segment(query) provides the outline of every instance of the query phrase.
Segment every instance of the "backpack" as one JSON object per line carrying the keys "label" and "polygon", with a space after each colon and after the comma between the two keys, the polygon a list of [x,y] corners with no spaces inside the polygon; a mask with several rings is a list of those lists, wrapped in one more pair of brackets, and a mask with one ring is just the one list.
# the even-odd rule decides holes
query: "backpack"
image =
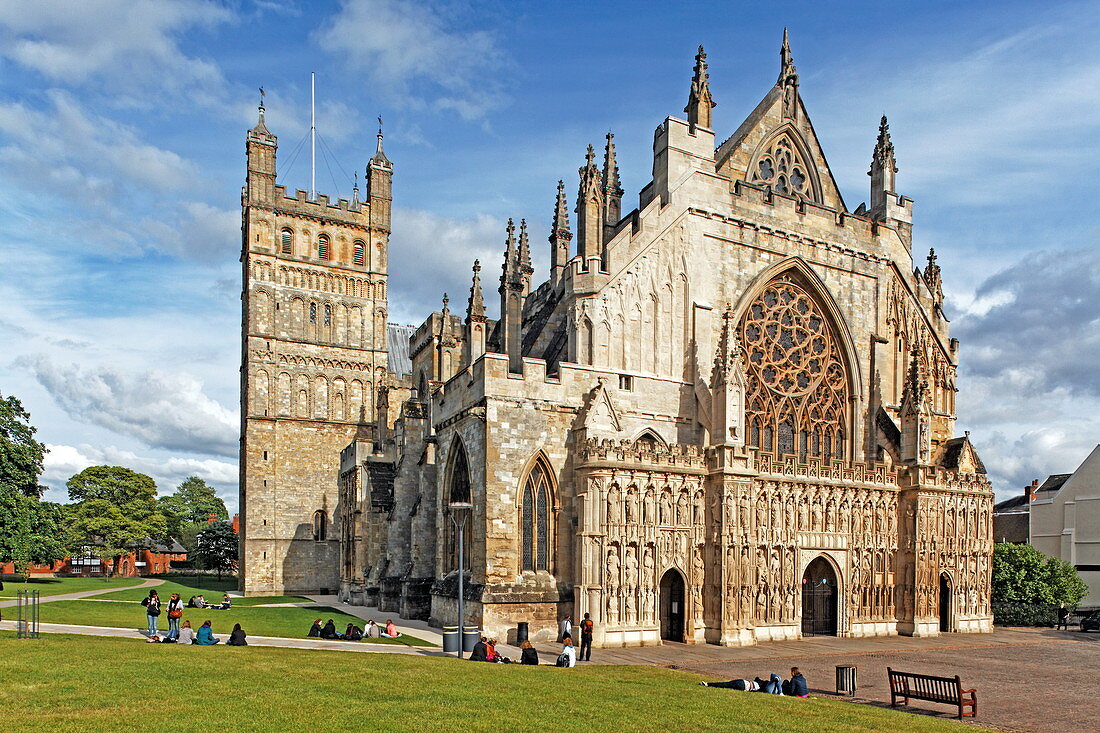
{"label": "backpack", "polygon": [[557,659],[556,664],[557,667],[569,667],[569,656],[564,652],[559,655]]}

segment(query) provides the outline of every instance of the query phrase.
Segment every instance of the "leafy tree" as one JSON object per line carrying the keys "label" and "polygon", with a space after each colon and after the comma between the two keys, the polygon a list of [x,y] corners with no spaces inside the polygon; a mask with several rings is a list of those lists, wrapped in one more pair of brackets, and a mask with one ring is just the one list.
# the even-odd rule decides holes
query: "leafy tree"
{"label": "leafy tree", "polygon": [[234,532],[231,523],[227,521],[217,521],[210,524],[204,529],[198,533],[194,555],[196,559],[209,569],[217,569],[219,577],[223,571],[232,572],[237,566],[239,546],[237,536]]}
{"label": "leafy tree", "polygon": [[1062,603],[1074,607],[1087,593],[1087,585],[1081,580],[1074,566],[1059,559],[1047,556],[1032,546],[1027,544],[997,543],[994,549],[992,569],[992,600],[996,603],[1017,603],[1054,606]]}
{"label": "leafy tree", "polygon": [[60,504],[39,501],[37,497],[27,496],[9,486],[0,485],[0,563],[13,562],[18,573],[26,574],[29,563],[46,564],[65,557],[70,553],[70,535],[68,531],[67,508]]}
{"label": "leafy tree", "polygon": [[37,442],[34,438],[36,430],[29,422],[30,415],[24,410],[20,401],[14,396],[4,397],[0,394],[0,486],[7,486],[15,489],[27,496],[40,497],[45,488],[38,483],[38,478],[42,472],[44,456],[47,450],[44,444]]}
{"label": "leafy tree", "polygon": [[164,515],[157,509],[156,484],[151,477],[119,466],[92,466],[73,476],[67,483],[70,498],[78,503],[73,509],[72,534],[82,543],[93,547],[101,559],[111,561],[112,573],[117,572],[120,559],[149,540],[167,538],[167,525]]}
{"label": "leafy tree", "polygon": [[169,534],[190,551],[194,551],[197,534],[206,526],[211,513],[221,520],[228,520],[228,512],[223,501],[217,496],[213,488],[200,478],[191,475],[181,483],[174,494],[160,497],[158,503],[161,512],[166,518]]}

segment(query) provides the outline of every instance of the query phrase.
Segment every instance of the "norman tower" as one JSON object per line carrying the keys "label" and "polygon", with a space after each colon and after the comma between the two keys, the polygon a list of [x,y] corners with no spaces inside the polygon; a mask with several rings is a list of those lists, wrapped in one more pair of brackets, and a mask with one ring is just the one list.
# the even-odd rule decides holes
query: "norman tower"
{"label": "norman tower", "polygon": [[375,420],[377,390],[387,381],[387,249],[390,226],[392,165],[383,152],[380,129],[376,151],[367,168],[367,198],[361,202],[357,186],[351,201],[298,191],[292,197],[276,182],[277,137],[267,129],[261,105],[257,124],[247,133],[247,181],[242,192],[242,367],[241,374],[242,438],[240,459],[241,559],[242,590],[247,594],[277,594],[336,588],[339,578],[339,531],[330,525],[337,512],[340,449]]}

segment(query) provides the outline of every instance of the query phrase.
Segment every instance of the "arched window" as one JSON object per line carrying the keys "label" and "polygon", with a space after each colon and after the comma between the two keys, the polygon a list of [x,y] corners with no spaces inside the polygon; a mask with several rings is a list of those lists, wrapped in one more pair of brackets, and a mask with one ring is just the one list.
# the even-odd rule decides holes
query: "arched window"
{"label": "arched window", "polygon": [[[447,479],[448,503],[471,503],[471,488],[467,455],[461,440],[456,437],[453,443],[448,464],[449,475]],[[458,532],[449,514],[446,519],[447,547],[449,551],[443,561],[445,571],[449,572],[458,569]],[[472,567],[471,558],[474,530],[472,524],[473,516],[466,516],[463,540],[464,570],[468,571]]]}
{"label": "arched window", "polygon": [[649,430],[645,430],[634,442],[635,449],[647,452],[655,452],[658,448],[663,447],[664,443],[655,433]]}
{"label": "arched window", "polygon": [[281,232],[281,250],[283,254],[292,254],[292,242],[293,234],[292,230],[288,228],[284,228]]}
{"label": "arched window", "polygon": [[318,258],[324,260],[328,260],[330,255],[329,244],[329,239],[327,235],[321,234],[318,238]]}
{"label": "arched window", "polygon": [[324,307],[324,326],[331,326],[331,306],[327,304]]}
{"label": "arched window", "polygon": [[310,304],[309,317],[309,322],[315,324],[317,321],[317,305],[314,301]]}
{"label": "arched window", "polygon": [[365,246],[364,242],[358,240],[354,242],[353,248],[354,264],[360,266],[365,265]]}
{"label": "arched window", "polygon": [[327,529],[328,521],[326,512],[323,510],[318,510],[314,513],[313,524],[313,540],[319,542],[323,542],[327,540]]}
{"label": "arched window", "polygon": [[741,340],[747,354],[746,421],[750,425],[749,444],[768,452],[802,457],[843,459],[849,393],[848,368],[838,334],[823,308],[811,294],[812,290],[796,273],[788,272],[767,285],[746,310],[740,325]]}
{"label": "arched window", "polygon": [[521,569],[525,571],[550,570],[551,544],[552,535],[550,525],[551,490],[550,477],[547,466],[540,459],[530,471],[523,486],[522,495],[521,520],[522,528]]}

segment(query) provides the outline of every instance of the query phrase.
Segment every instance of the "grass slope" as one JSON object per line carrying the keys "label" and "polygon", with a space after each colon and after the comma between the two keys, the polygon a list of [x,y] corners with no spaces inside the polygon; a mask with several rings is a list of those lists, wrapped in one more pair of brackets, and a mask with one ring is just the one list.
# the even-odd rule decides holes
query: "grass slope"
{"label": "grass slope", "polygon": [[0,638],[0,729],[7,731],[92,731],[137,728],[178,733],[220,731],[539,731],[766,731],[773,733],[876,731],[947,732],[964,730],[953,722],[827,699],[797,699],[698,687],[698,676],[659,668],[594,666],[571,669],[481,664],[453,659],[359,654],[269,648],[193,647],[160,646],[112,639],[55,635],[36,640],[15,640],[10,633]]}
{"label": "grass slope", "polygon": [[[196,630],[205,620],[211,620],[215,635],[227,636],[234,624],[240,623],[248,635],[303,638],[316,618],[332,619],[341,633],[350,622],[363,627],[362,620],[328,607],[299,608],[295,607],[266,608],[262,607],[237,606],[224,611],[205,609],[184,609],[183,620],[190,620]],[[141,629],[146,629],[145,609],[136,601],[73,600],[41,603],[41,622]],[[427,642],[411,636],[403,635],[397,639],[375,639],[365,643],[403,643],[415,646],[433,646]],[[159,618],[159,627],[162,631],[168,629],[168,620],[165,612]],[[161,594],[162,601],[168,597]]]}
{"label": "grass slope", "polygon": [[[142,578],[116,578],[109,580],[102,578],[80,577],[66,578],[44,577],[33,577],[28,580],[25,588],[22,578],[14,579],[9,576],[3,579],[4,589],[0,591],[0,597],[15,597],[18,591],[27,590],[39,590],[41,597],[77,592],[127,587],[141,584],[146,579]],[[139,593],[143,591],[133,591]]]}
{"label": "grass slope", "polygon": [[[164,603],[172,593],[179,593],[185,602],[195,595],[203,595],[208,603],[216,604],[221,602],[224,593],[236,591],[238,582],[233,578],[197,577],[195,578],[177,578],[168,580],[154,588]],[[232,601],[235,606],[251,606],[260,604],[283,603],[309,603],[311,599],[299,596],[270,596],[266,597],[234,597]],[[96,596],[101,599],[127,601],[139,601],[146,597],[150,588],[127,590]]]}

